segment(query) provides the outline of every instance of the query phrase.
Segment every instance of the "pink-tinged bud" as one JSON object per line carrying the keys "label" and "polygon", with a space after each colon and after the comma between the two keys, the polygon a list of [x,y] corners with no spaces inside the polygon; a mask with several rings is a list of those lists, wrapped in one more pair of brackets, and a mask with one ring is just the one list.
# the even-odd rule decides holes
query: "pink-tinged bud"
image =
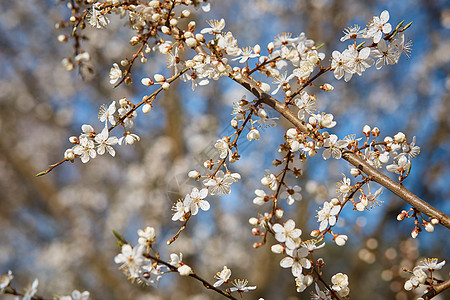
{"label": "pink-tinged bud", "polygon": [[404,219],[406,216],[406,212],[402,211],[404,212],[401,212],[401,213],[397,215],[397,220],[400,221],[404,220]]}
{"label": "pink-tinged bud", "polygon": [[366,125],[363,127],[363,132],[366,137],[369,137],[371,133],[371,129],[370,126]]}
{"label": "pink-tinged bud", "polygon": [[69,136],[69,142],[73,144],[77,144],[79,143],[79,139],[75,136],[71,136],[70,138]]}
{"label": "pink-tinged bud", "polygon": [[154,84],[154,82],[149,78],[142,78],[141,81],[142,84],[146,86],[149,86]]}
{"label": "pink-tinged bud", "polygon": [[280,254],[283,253],[284,249],[284,247],[280,244],[276,244],[271,246],[271,251],[276,254]]}
{"label": "pink-tinged bud", "polygon": [[419,231],[417,227],[415,227],[413,231],[411,233],[411,237],[415,239],[419,234]]}
{"label": "pink-tinged bud", "polygon": [[262,246],[262,243],[256,243],[256,241],[253,245],[253,248],[258,248]]}
{"label": "pink-tinged bud", "polygon": [[322,90],[326,91],[330,91],[334,90],[334,87],[330,84],[326,83],[321,86],[320,87]]}
{"label": "pink-tinged bud", "polygon": [[257,228],[252,228],[252,234],[255,235],[260,235],[260,230]]}
{"label": "pink-tinged bud", "polygon": [[380,135],[380,130],[376,127],[374,127],[371,132],[372,132],[372,135],[377,137],[378,136]]}
{"label": "pink-tinged bud", "polygon": [[320,233],[320,231],[318,230],[313,230],[310,235],[313,237],[318,237]]}
{"label": "pink-tinged bud", "polygon": [[431,224],[434,225],[438,225],[439,224],[439,220],[435,218],[431,219]]}

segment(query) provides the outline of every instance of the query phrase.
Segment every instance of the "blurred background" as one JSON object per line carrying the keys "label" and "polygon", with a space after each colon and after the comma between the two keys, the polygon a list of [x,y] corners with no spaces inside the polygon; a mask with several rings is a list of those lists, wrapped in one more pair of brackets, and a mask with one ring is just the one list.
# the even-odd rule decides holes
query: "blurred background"
{"label": "blurred background", "polygon": [[[197,183],[187,178],[187,172],[193,169],[201,170],[216,140],[231,132],[229,125],[232,103],[244,95],[253,100],[244,89],[225,78],[192,92],[189,84],[178,83],[159,97],[150,114],[144,116],[139,109],[135,131],[142,139],[132,146],[118,147],[115,159],[106,154],[83,165],[80,160],[64,164],[45,176],[36,178],[35,174],[62,159],[65,149],[72,147],[67,137],[80,134],[82,124],[92,124],[97,131],[102,127],[97,117],[100,106],[125,97],[137,104],[150,91],[140,84],[140,78],[158,73],[171,75],[164,58],[150,54],[147,64],[137,63],[133,68],[134,85],[113,89],[109,82],[108,74],[112,64],[132,55],[138,49],[127,44],[133,32],[116,16],[111,16],[111,22],[106,29],[84,31],[89,39],[81,46],[92,56],[85,69],[67,72],[60,61],[73,54],[72,42],[58,43],[58,34],[70,34],[70,29],[56,30],[55,24],[71,16],[66,1],[3,1],[0,5],[0,275],[12,270],[15,276],[13,286],[20,289],[37,277],[40,281],[38,294],[43,296],[68,295],[74,289],[90,291],[93,299],[221,299],[215,293],[208,291],[198,282],[172,274],[163,275],[159,288],[132,286],[112,260],[118,252],[112,230],[116,230],[133,244],[137,243],[137,230],[151,225],[157,229],[157,246],[162,258],[168,260],[171,252],[183,252],[183,259],[202,277],[214,282],[213,275],[227,265],[232,271],[232,278],[245,278],[258,289],[245,295],[245,299],[309,299],[311,289],[297,294],[290,270],[278,267],[283,256],[270,253],[271,237],[266,246],[253,250],[252,243],[261,241],[252,235],[248,219],[269,208],[255,206],[252,202],[265,169],[275,170],[271,165],[289,123],[278,119],[278,127],[263,129],[261,140],[250,143],[243,139],[241,143],[241,160],[230,167],[244,178],[232,187],[232,194],[220,198],[208,197],[212,210],[199,213],[173,245],[166,247],[166,241],[175,234],[181,224],[171,221],[171,206]],[[398,65],[367,70],[362,77],[354,76],[350,82],[336,81],[330,73],[320,79],[319,83],[330,82],[336,89],[331,93],[309,90],[318,96],[318,109],[333,114],[338,125],[331,131],[341,137],[354,133],[361,137],[363,125],[378,126],[383,137],[402,131],[410,138],[416,135],[416,144],[421,147],[421,154],[413,160],[411,174],[404,183],[406,187],[447,214],[450,210],[449,170],[450,8],[447,1],[255,0],[212,1],[211,13],[192,11],[191,18],[197,21],[197,31],[207,26],[205,20],[225,18],[227,24],[225,30],[232,31],[242,47],[260,44],[262,49],[280,33],[289,32],[295,36],[303,32],[318,44],[324,43],[323,51],[328,61],[333,50],[343,51],[348,45],[339,42],[343,29],[358,23],[363,28],[372,17],[388,9],[393,27],[403,20],[414,21],[405,36],[414,42],[410,60],[402,56]],[[383,205],[362,213],[346,208],[335,231],[349,236],[349,241],[343,249],[326,239],[327,246],[314,254],[327,262],[324,276],[329,280],[337,271],[349,274],[352,299],[416,299],[417,295],[403,291],[403,284],[410,275],[401,268],[411,268],[424,257],[449,258],[450,248],[447,230],[437,225],[434,233],[422,232],[416,240],[410,239],[413,220],[396,221],[396,215],[409,206],[385,189],[382,195]],[[293,218],[303,231],[303,239],[309,239],[309,232],[319,226],[314,217],[321,203],[336,195],[335,185],[351,167],[344,161],[325,161],[318,155],[301,166],[305,174],[297,179],[288,177],[288,184],[301,186],[303,200],[290,207],[284,205],[286,218]],[[437,277],[446,278],[449,269],[447,265]],[[271,117],[279,117],[275,111],[266,109]],[[450,298],[449,291],[435,299]]]}

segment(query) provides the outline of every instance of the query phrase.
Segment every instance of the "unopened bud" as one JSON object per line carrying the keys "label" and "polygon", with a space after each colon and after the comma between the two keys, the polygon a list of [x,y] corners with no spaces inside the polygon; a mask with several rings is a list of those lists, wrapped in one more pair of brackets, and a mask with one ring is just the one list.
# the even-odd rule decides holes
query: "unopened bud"
{"label": "unopened bud", "polygon": [[339,205],[340,205],[340,202],[338,198],[333,198],[332,197],[331,202],[334,206]]}
{"label": "unopened bud", "polygon": [[172,26],[176,26],[178,24],[178,20],[176,19],[171,19],[170,22],[171,27]]}
{"label": "unopened bud", "polygon": [[169,33],[170,35],[170,28],[166,26],[162,26],[161,28],[161,32],[168,35]]}
{"label": "unopened bud", "polygon": [[279,219],[281,219],[283,217],[284,211],[281,209],[277,208],[275,211],[275,216]]}
{"label": "unopened bud", "polygon": [[329,91],[335,90],[334,89],[334,88],[331,84],[327,83],[326,83],[321,86],[319,87],[323,90],[328,92]]}
{"label": "unopened bud", "polygon": [[152,20],[156,22],[160,21],[161,19],[161,15],[157,13],[155,13],[151,15]]}
{"label": "unopened bud", "polygon": [[255,54],[260,54],[261,50],[260,46],[258,44],[254,46],[254,50]]}
{"label": "unopened bud", "polygon": [[401,213],[397,215],[397,220],[400,221],[404,220],[405,216],[406,218],[406,213],[404,212]]}
{"label": "unopened bud", "polygon": [[269,92],[270,90],[270,85],[266,83],[261,83],[261,84],[260,88],[265,92]]}
{"label": "unopened bud", "polygon": [[274,49],[274,44],[275,43],[271,42],[267,45],[267,51],[268,49],[269,53],[272,53]]}
{"label": "unopened bud", "polygon": [[360,170],[356,168],[352,168],[350,171],[350,174],[354,176],[355,177],[356,177],[361,174]]}
{"label": "unopened bud", "polygon": [[66,35],[59,35],[58,37],[58,41],[62,43],[65,42],[67,42],[68,38]]}
{"label": "unopened bud", "polygon": [[255,235],[260,235],[260,230],[257,228],[252,228],[252,234]]}
{"label": "unopened bud", "polygon": [[158,82],[163,82],[165,81],[165,77],[163,75],[159,74],[155,74],[154,77],[155,81]]}
{"label": "unopened bud", "polygon": [[143,113],[147,114],[148,113],[151,111],[151,105],[147,103],[145,103],[142,108]]}
{"label": "unopened bud", "polygon": [[366,125],[363,127],[363,132],[367,138],[368,136],[369,138],[371,131],[370,133],[371,129],[370,126]]}
{"label": "unopened bud", "polygon": [[197,46],[198,44],[195,38],[191,37],[189,38],[187,38],[186,41],[186,45],[192,48],[198,47]]}
{"label": "unopened bud", "polygon": [[69,136],[69,142],[73,144],[77,144],[79,143],[79,139],[75,136],[71,136],[70,138]]}
{"label": "unopened bud", "polygon": [[411,233],[411,237],[415,239],[419,234],[418,228],[417,227],[415,228],[414,229]]}
{"label": "unopened bud", "polygon": [[400,132],[398,133],[394,136],[394,141],[398,143],[401,143],[405,141],[406,139],[406,137],[404,133]]}
{"label": "unopened bud", "polygon": [[310,235],[313,237],[318,237],[320,233],[320,231],[318,230],[315,230],[311,231]]}
{"label": "unopened bud", "polygon": [[190,14],[191,14],[189,10],[183,10],[181,13],[181,17],[186,18],[190,16]]}
{"label": "unopened bud", "polygon": [[429,223],[431,222],[426,222],[425,226],[425,230],[428,232],[432,232],[434,231],[434,227],[433,224]]}
{"label": "unopened bud", "polygon": [[162,85],[162,88],[165,90],[169,89],[170,85],[168,82],[164,82]]}
{"label": "unopened bud", "polygon": [[431,219],[431,224],[434,225],[438,225],[439,224],[439,220],[435,218]]}
{"label": "unopened bud", "polygon": [[254,226],[258,225],[259,222],[257,218],[253,217],[252,216],[249,220],[249,224],[253,225]]}
{"label": "unopened bud", "polygon": [[74,155],[73,149],[67,149],[64,154],[64,159],[70,161],[72,161],[72,163],[75,157],[75,153]]}
{"label": "unopened bud", "polygon": [[335,241],[338,246],[343,246],[345,245],[347,240],[348,240],[348,236],[346,235],[339,235],[335,237]]}
{"label": "unopened bud", "polygon": [[188,173],[188,177],[194,179],[198,180],[201,176],[200,172],[196,170],[193,170]]}
{"label": "unopened bud", "polygon": [[380,130],[376,127],[375,126],[372,130],[372,135],[377,136],[381,135],[380,134]]}
{"label": "unopened bud", "polygon": [[276,244],[271,246],[271,251],[276,254],[280,254],[283,253],[284,249],[284,247],[280,244]]}
{"label": "unopened bud", "polygon": [[177,269],[180,275],[183,276],[188,276],[193,273],[192,268],[187,265],[183,265],[181,266]]}

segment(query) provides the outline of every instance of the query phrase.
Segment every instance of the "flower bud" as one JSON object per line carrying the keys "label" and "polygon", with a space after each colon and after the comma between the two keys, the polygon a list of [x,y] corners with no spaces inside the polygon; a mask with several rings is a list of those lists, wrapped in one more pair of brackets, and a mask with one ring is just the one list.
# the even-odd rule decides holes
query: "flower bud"
{"label": "flower bud", "polygon": [[284,247],[280,244],[276,244],[271,246],[271,251],[276,254],[280,254],[283,253],[284,249]]}
{"label": "flower bud", "polygon": [[361,212],[365,210],[366,206],[362,203],[361,202],[356,204],[356,209]]}
{"label": "flower bud", "polygon": [[371,132],[372,132],[372,135],[375,136],[379,136],[380,134],[380,130],[376,127],[374,127]]}
{"label": "flower bud", "polygon": [[339,235],[335,237],[335,241],[338,246],[344,246],[348,238],[347,235]]}
{"label": "flower bud", "polygon": [[142,84],[146,86],[149,86],[155,83],[149,78],[142,78],[141,81]]}
{"label": "flower bud", "polygon": [[435,218],[431,219],[431,224],[434,225],[438,225],[439,224],[439,220]]}
{"label": "flower bud", "polygon": [[366,125],[363,127],[363,132],[367,138],[368,136],[369,138],[371,131],[370,133],[371,129],[370,126]]}
{"label": "flower bud", "polygon": [[425,226],[425,230],[428,232],[432,232],[434,231],[434,227],[433,224],[429,223],[431,222],[426,222]]}
{"label": "flower bud", "polygon": [[71,136],[70,138],[69,136],[69,142],[73,144],[77,144],[79,143],[79,139],[75,136]]}
{"label": "flower bud", "polygon": [[169,89],[170,85],[168,82],[164,82],[162,85],[162,88],[165,90]]}
{"label": "flower bud", "polygon": [[268,49],[269,53],[272,53],[274,49],[274,44],[275,43],[271,42],[267,45],[267,51]]}
{"label": "flower bud", "polygon": [[260,87],[263,91],[267,93],[268,92],[270,91],[270,85],[266,83],[262,83]]}
{"label": "flower bud", "polygon": [[170,28],[166,26],[162,26],[161,29],[162,33],[166,34],[166,35],[170,34]]}
{"label": "flower bud", "polygon": [[188,176],[190,178],[198,180],[201,176],[200,172],[196,170],[191,170],[193,171],[189,171]]}
{"label": "flower bud", "polygon": [[192,268],[187,265],[183,265],[181,266],[177,269],[180,275],[183,276],[188,276],[193,273]]}
{"label": "flower bud", "polygon": [[151,105],[147,103],[145,103],[142,108],[143,113],[147,114],[148,113],[151,111]]}
{"label": "flower bud", "polygon": [[161,15],[159,13],[155,13],[151,15],[152,20],[156,22],[160,21],[161,19]]}
{"label": "flower bud", "polygon": [[334,89],[334,87],[330,84],[326,83],[321,86],[320,87],[321,89],[328,92],[329,91],[335,90]]}
{"label": "flower bud", "polygon": [[254,46],[254,53],[256,54],[260,54],[261,50],[260,46],[258,44]]}
{"label": "flower bud", "polygon": [[153,8],[158,8],[160,6],[160,2],[157,0],[152,0],[148,5]]}
{"label": "flower bud", "polygon": [[75,157],[75,153],[74,155],[73,149],[67,149],[64,154],[64,159],[69,161],[73,162],[73,161]]}
{"label": "flower bud", "polygon": [[189,17],[191,13],[190,12],[190,11],[185,9],[185,11],[184,9],[181,13],[181,17],[185,18]]}
{"label": "flower bud", "polygon": [[128,66],[129,65],[129,61],[126,59],[122,59],[124,60],[121,60],[120,64],[123,66]]}
{"label": "flower bud", "polygon": [[281,209],[277,208],[275,211],[275,216],[279,219],[281,219],[283,217],[284,211]]}
{"label": "flower bud", "polygon": [[400,132],[398,133],[394,136],[394,141],[398,143],[401,143],[405,141],[406,139],[406,137],[404,133]]}
{"label": "flower bud", "polygon": [[68,39],[69,38],[65,35],[61,35],[63,34],[59,35],[57,39],[58,39],[58,41],[62,43],[67,41]]}
{"label": "flower bud", "polygon": [[411,233],[411,237],[415,239],[419,234],[418,228],[416,226],[413,231]]}
{"label": "flower bud", "polygon": [[320,231],[318,230],[314,230],[309,234],[313,237],[318,237],[320,233]]}
{"label": "flower bud", "polygon": [[334,206],[339,205],[340,205],[340,202],[338,198],[333,198],[332,197],[331,202]]}
{"label": "flower bud", "polygon": [[187,39],[186,40],[186,45],[189,47],[193,48],[197,47],[198,44],[195,38],[191,37]]}
{"label": "flower bud", "polygon": [[249,220],[249,224],[253,225],[254,226],[258,225],[259,222],[257,218],[253,217],[252,216]]}
{"label": "flower bud", "polygon": [[260,230],[257,228],[252,228],[252,234],[256,236],[256,235],[260,235]]}
{"label": "flower bud", "polygon": [[360,169],[354,168],[353,167],[350,171],[350,174],[354,176],[355,177],[356,177],[361,174],[359,170]]}
{"label": "flower bud", "polygon": [[155,74],[154,77],[155,81],[157,82],[161,82],[165,81],[165,77],[163,75],[159,74]]}
{"label": "flower bud", "polygon": [[404,220],[404,219],[406,216],[406,212],[402,211],[401,213],[397,215],[397,220],[400,221]]}

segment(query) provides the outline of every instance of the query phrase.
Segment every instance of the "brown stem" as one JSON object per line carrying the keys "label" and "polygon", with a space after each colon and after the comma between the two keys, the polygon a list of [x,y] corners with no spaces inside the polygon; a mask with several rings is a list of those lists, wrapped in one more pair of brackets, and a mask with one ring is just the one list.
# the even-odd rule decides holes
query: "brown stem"
{"label": "brown stem", "polygon": [[449,279],[444,282],[437,285],[433,286],[431,290],[430,290],[421,297],[425,300],[427,300],[431,299],[440,293],[450,288],[450,279]]}
{"label": "brown stem", "polygon": [[[362,159],[359,155],[349,151],[345,151],[342,155],[343,158],[369,176],[370,180],[374,181],[385,187],[421,212],[433,218],[438,219],[441,224],[450,229],[450,217],[444,213],[429,204],[401,185],[374,168],[367,162]],[[317,131],[310,131],[304,122],[297,117],[294,112],[289,109],[286,105],[281,103],[258,87],[256,83],[245,77],[238,78],[231,78],[240,84],[265,103],[274,109],[282,115],[301,131],[310,135],[316,140],[323,140],[322,135]]]}

